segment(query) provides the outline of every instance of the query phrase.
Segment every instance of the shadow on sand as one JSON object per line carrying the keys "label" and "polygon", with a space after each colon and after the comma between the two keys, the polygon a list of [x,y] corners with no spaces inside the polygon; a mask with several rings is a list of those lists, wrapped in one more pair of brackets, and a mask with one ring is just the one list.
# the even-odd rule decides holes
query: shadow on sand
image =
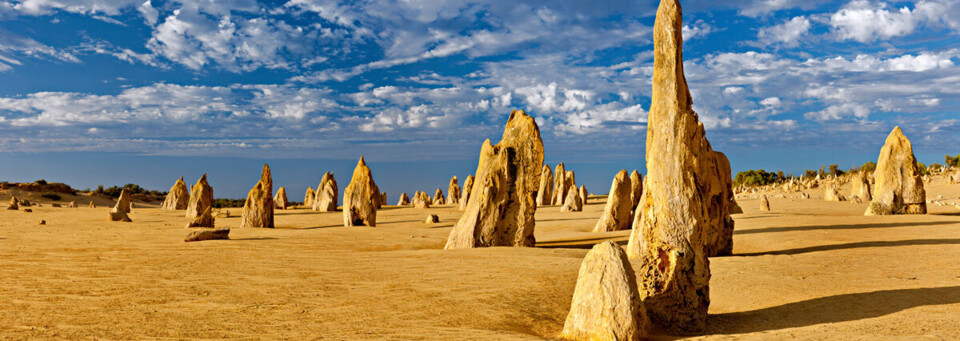
{"label": "shadow on sand", "polygon": [[821,230],[851,230],[860,229],[883,228],[921,226],[950,225],[952,224],[960,226],[960,222],[944,221],[936,222],[913,222],[891,223],[858,224],[836,225],[819,225],[801,226],[777,227],[743,230],[735,230],[733,234],[738,235],[764,233],[787,232]]}
{"label": "shadow on sand", "polygon": [[708,317],[708,334],[739,334],[808,326],[826,323],[834,323],[880,317],[916,307],[960,303],[960,286],[888,290],[838,295],[818,298],[750,311],[712,315]]}
{"label": "shadow on sand", "polygon": [[814,246],[808,247],[771,251],[748,253],[734,253],[734,257],[764,256],[765,255],[792,255],[815,252],[861,248],[893,247],[898,246],[933,245],[947,245],[960,244],[960,239],[916,239],[912,240],[890,241],[879,241],[859,242],[839,244]]}
{"label": "shadow on sand", "polygon": [[568,249],[590,249],[597,244],[609,240],[614,242],[622,246],[626,246],[628,243],[628,236],[610,236],[612,237],[565,240],[554,240],[541,242],[537,242],[536,247],[540,248],[551,249],[567,248]]}

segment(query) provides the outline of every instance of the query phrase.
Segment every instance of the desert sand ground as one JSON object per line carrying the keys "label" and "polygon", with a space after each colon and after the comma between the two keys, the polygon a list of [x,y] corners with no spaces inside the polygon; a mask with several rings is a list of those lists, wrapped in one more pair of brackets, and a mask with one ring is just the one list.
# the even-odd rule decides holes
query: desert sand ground
{"label": "desert sand ground", "polygon": [[[494,248],[442,251],[442,246],[460,212],[452,206],[427,209],[386,207],[379,212],[378,227],[342,227],[342,213],[318,213],[303,209],[276,211],[276,229],[234,229],[230,240],[184,243],[184,211],[168,212],[138,204],[131,215],[134,223],[104,222],[108,207],[86,208],[87,200],[79,200],[80,208],[33,207],[34,213],[0,210],[0,339],[62,338],[149,339],[405,339],[552,339],[558,337],[569,307],[581,260],[592,245],[609,238],[625,245],[629,232],[590,233],[602,210],[604,198],[594,196],[583,212],[560,213],[557,206],[541,207],[537,213],[537,248]],[[812,189],[810,200],[770,197],[773,212],[760,212],[759,201],[748,195],[739,200],[746,214],[736,214],[735,256],[712,258],[711,304],[707,330],[693,335],[673,336],[654,331],[653,339],[957,339],[960,335],[960,209],[932,204],[928,216],[863,217],[866,204],[822,202],[822,189]],[[927,186],[930,200],[940,196],[960,203],[960,185],[947,185],[941,180]],[[240,218],[217,218],[217,226],[237,227]],[[430,226],[422,222],[428,213],[438,214],[442,223]]]}

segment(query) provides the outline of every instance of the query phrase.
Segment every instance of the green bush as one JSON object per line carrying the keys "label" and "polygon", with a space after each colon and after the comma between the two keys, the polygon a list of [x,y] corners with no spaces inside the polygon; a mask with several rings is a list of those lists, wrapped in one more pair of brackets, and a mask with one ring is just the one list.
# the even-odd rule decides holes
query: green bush
{"label": "green bush", "polygon": [[742,185],[749,186],[762,186],[779,181],[784,179],[778,178],[778,173],[767,172],[761,169],[759,170],[751,170],[739,172],[733,180],[733,185],[738,186]]}
{"label": "green bush", "polygon": [[868,172],[872,172],[876,170],[876,163],[872,162],[867,162],[861,166],[859,170],[862,171]]}

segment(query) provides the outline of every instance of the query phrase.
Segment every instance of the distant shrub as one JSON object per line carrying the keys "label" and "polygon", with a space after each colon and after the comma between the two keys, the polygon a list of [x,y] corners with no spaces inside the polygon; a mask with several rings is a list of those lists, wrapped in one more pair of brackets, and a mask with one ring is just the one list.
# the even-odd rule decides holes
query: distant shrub
{"label": "distant shrub", "polygon": [[218,198],[213,200],[212,207],[215,208],[232,208],[243,207],[245,203],[245,199],[230,199]]}
{"label": "distant shrub", "polygon": [[47,181],[43,179],[39,179],[41,180],[36,180],[35,183],[39,185],[46,185],[47,183]]}
{"label": "distant shrub", "polygon": [[56,201],[61,199],[61,196],[57,194],[53,193],[44,193],[46,194],[42,194],[41,197]]}
{"label": "distant shrub", "polygon": [[777,182],[784,179],[778,178],[778,173],[767,172],[761,169],[759,170],[751,170],[739,172],[733,180],[733,186],[761,186]]}
{"label": "distant shrub", "polygon": [[860,171],[865,172],[871,172],[875,171],[877,166],[875,162],[870,161],[863,164],[859,169]]}

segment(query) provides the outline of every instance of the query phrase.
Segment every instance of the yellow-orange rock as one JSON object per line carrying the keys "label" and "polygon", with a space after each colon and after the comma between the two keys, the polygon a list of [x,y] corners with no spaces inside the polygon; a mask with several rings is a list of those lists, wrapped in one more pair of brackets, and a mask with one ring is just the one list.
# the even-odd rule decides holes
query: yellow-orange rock
{"label": "yellow-orange rock", "polygon": [[316,193],[314,189],[312,187],[308,187],[308,189],[306,190],[303,202],[303,207],[310,208],[312,209]]}
{"label": "yellow-orange rock", "polygon": [[260,179],[248,193],[243,209],[240,227],[267,228],[274,228],[274,210],[272,180],[270,169],[268,165],[264,164]]}
{"label": "yellow-orange rock", "polygon": [[182,176],[181,176],[170,189],[161,207],[161,210],[184,210],[187,208],[189,201],[189,193]]}
{"label": "yellow-orange rock", "polygon": [[632,188],[628,174],[626,170],[622,170],[616,174],[613,180],[604,211],[597,223],[593,231],[596,232],[604,232],[626,230],[630,228],[631,224],[631,212],[632,208],[631,195]]}
{"label": "yellow-orange rock", "polygon": [[556,167],[554,174],[554,184],[552,196],[552,204],[557,206],[562,205],[565,198],[566,194],[569,189],[567,186],[566,177],[565,165],[561,161]]}
{"label": "yellow-orange rock", "polygon": [[464,211],[470,199],[470,194],[472,190],[474,183],[474,175],[468,175],[464,182],[464,187],[463,185],[461,197],[459,201],[459,210]]}
{"label": "yellow-orange rock", "polygon": [[467,207],[448,237],[445,249],[499,246],[535,246],[534,234],[536,205],[535,196],[539,185],[544,152],[539,129],[534,119],[523,111],[513,111],[510,115],[501,141],[494,147],[487,139],[482,146],[473,188]]}
{"label": "yellow-orange rock", "polygon": [[220,229],[205,229],[191,232],[184,240],[186,242],[192,242],[210,240],[222,240],[229,239],[230,228],[222,228]]}
{"label": "yellow-orange rock", "polygon": [[354,171],[350,182],[344,191],[343,217],[345,226],[368,226],[372,227],[376,226],[377,210],[377,204],[381,199],[379,190],[374,181],[371,171],[367,165],[362,155]]}
{"label": "yellow-orange rock", "polygon": [[872,196],[871,186],[867,172],[862,171],[857,173],[857,175],[853,176],[851,180],[852,185],[851,192],[851,197],[855,196],[864,201],[871,201],[873,197]]}
{"label": "yellow-orange rock", "polygon": [[461,196],[461,189],[458,184],[458,180],[457,176],[453,176],[450,181],[447,193],[446,204],[450,205],[454,205],[458,204]]}
{"label": "yellow-orange rock", "polygon": [[445,202],[445,198],[443,192],[441,188],[438,188],[436,191],[432,200],[432,203],[436,205],[443,205]]}
{"label": "yellow-orange rock", "polygon": [[409,205],[410,203],[410,199],[406,193],[401,193],[401,194],[398,201],[397,206],[402,206]]}
{"label": "yellow-orange rock", "polygon": [[312,208],[314,211],[323,212],[334,212],[338,209],[339,193],[339,189],[333,173],[329,172],[325,172],[317,189]]}
{"label": "yellow-orange rock", "polygon": [[926,197],[923,180],[912,149],[912,144],[902,132],[900,127],[895,127],[888,137],[881,151],[874,174],[875,178],[875,185],[873,189],[873,198],[864,215],[920,214],[927,214]]}
{"label": "yellow-orange rock", "polygon": [[207,176],[205,172],[190,191],[190,199],[187,207],[186,214],[186,218],[195,218],[201,215],[208,208],[212,207],[214,197],[213,190],[207,181]]}
{"label": "yellow-orange rock", "polygon": [[564,203],[561,208],[561,212],[578,212],[582,211],[582,199],[580,196],[580,191],[575,187],[570,187],[564,201]]}
{"label": "yellow-orange rock", "polygon": [[285,189],[284,187],[280,187],[274,197],[274,203],[275,207],[282,210],[286,210],[288,207],[288,201]]}
{"label": "yellow-orange rock", "polygon": [[552,171],[548,165],[544,165],[541,171],[541,177],[536,200],[537,206],[547,206],[552,204],[553,196],[554,179]]}
{"label": "yellow-orange rock", "polygon": [[215,219],[212,213],[212,208],[207,208],[204,213],[197,217],[191,222],[186,225],[186,228],[194,228],[198,227],[211,228],[215,227]]}

